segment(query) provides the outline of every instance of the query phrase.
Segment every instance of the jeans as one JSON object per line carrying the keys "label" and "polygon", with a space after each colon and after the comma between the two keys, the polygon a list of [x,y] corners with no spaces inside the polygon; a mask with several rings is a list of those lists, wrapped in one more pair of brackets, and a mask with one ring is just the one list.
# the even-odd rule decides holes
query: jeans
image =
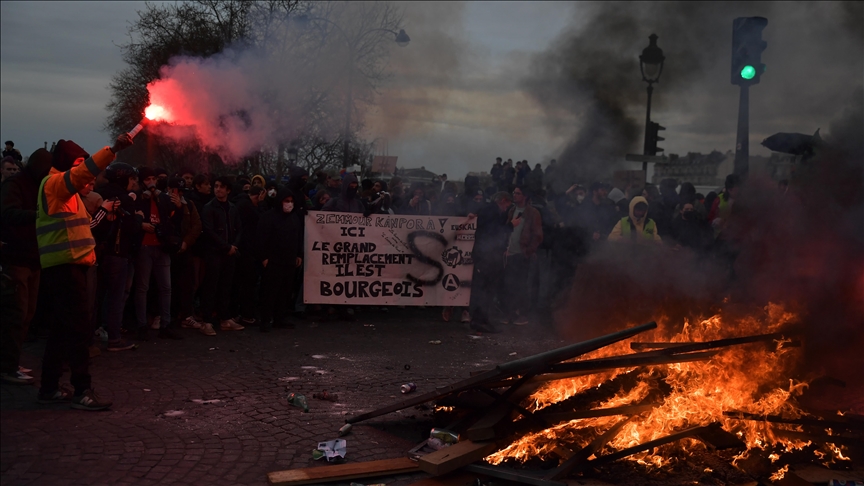
{"label": "jeans", "polygon": [[11,280],[3,282],[3,315],[0,325],[0,372],[9,373],[17,372],[20,360],[21,348],[27,336],[29,324],[35,314],[40,278],[40,270],[18,265],[3,265],[4,275],[9,276]]}
{"label": "jeans", "polygon": [[145,328],[147,324],[147,295],[152,274],[158,288],[160,298],[159,313],[161,320],[160,327],[165,330],[171,322],[171,295],[170,256],[161,250],[160,246],[142,246],[136,258],[135,265],[135,307],[137,324],[139,328]]}
{"label": "jeans", "polygon": [[129,258],[110,255],[104,255],[100,264],[100,273],[105,292],[102,303],[102,322],[108,334],[109,341],[117,341],[121,339],[121,329],[123,318],[123,311],[131,289],[131,278],[134,273],[133,261]]}
{"label": "jeans", "polygon": [[64,363],[68,363],[71,373],[70,382],[74,387],[76,396],[80,396],[83,392],[91,387],[91,377],[89,373],[89,353],[88,349],[93,331],[89,316],[87,297],[87,274],[90,267],[84,265],[64,264],[43,269],[41,282],[45,288],[45,301],[43,305],[55,310],[52,315],[50,336],[47,341],[43,357],[40,393],[51,394],[58,390]]}

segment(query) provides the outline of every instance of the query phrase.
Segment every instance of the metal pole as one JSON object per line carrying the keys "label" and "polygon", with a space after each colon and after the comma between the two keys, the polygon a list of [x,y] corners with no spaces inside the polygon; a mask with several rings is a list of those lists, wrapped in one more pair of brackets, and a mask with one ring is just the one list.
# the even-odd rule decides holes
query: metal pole
{"label": "metal pole", "polygon": [[[646,120],[645,127],[645,132],[643,150],[643,155],[653,155],[649,153],[649,128],[650,124],[651,104],[653,89],[652,83],[649,82],[647,90],[648,95],[647,102]],[[646,175],[646,183],[647,181],[647,161],[643,161],[642,170]]]}
{"label": "metal pole", "polygon": [[734,173],[745,179],[749,171],[749,85],[740,85],[739,107],[736,146],[736,151],[734,163]]}
{"label": "metal pole", "polygon": [[349,44],[350,56],[348,66],[348,80],[346,103],[346,116],[343,145],[343,155],[342,168],[344,169],[348,167],[349,159],[349,152],[350,148],[349,144],[351,128],[351,120],[353,108],[353,80],[354,62],[355,54],[353,48]]}

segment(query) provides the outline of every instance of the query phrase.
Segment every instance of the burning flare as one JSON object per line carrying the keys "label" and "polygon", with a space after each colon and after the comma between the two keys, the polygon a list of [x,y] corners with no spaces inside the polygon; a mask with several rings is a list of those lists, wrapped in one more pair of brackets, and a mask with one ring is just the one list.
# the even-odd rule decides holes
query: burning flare
{"label": "burning flare", "polygon": [[128,134],[133,138],[143,129],[146,120],[155,121],[161,121],[170,122],[170,114],[162,105],[151,104],[145,108],[145,118],[140,121]]}

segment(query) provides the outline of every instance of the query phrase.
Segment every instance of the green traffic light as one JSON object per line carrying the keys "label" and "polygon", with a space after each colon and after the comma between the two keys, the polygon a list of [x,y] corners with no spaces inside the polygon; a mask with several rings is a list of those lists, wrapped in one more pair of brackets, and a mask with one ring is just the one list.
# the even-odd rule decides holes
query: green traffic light
{"label": "green traffic light", "polygon": [[754,67],[750,65],[746,65],[741,71],[740,73],[741,77],[747,80],[753,79],[756,75],[756,71]]}

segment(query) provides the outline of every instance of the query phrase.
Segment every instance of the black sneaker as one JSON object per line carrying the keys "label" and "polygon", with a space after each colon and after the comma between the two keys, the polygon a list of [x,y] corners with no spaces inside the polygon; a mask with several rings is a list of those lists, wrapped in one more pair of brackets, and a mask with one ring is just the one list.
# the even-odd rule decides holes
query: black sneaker
{"label": "black sneaker", "polygon": [[87,389],[82,395],[73,397],[71,403],[71,408],[75,409],[93,411],[105,410],[111,407],[112,403],[108,401],[101,400],[92,389]]}
{"label": "black sneaker", "polygon": [[162,328],[159,332],[158,337],[162,339],[168,339],[181,340],[184,338],[172,330],[166,328]]}
{"label": "black sneaker", "polygon": [[71,398],[71,394],[63,390],[57,390],[51,393],[44,393],[40,391],[37,396],[37,401],[42,404],[64,403],[68,403]]}
{"label": "black sneaker", "polygon": [[34,383],[35,379],[31,376],[21,371],[17,370],[16,371],[7,373],[0,373],[0,379],[4,383],[18,385],[29,385]]}

